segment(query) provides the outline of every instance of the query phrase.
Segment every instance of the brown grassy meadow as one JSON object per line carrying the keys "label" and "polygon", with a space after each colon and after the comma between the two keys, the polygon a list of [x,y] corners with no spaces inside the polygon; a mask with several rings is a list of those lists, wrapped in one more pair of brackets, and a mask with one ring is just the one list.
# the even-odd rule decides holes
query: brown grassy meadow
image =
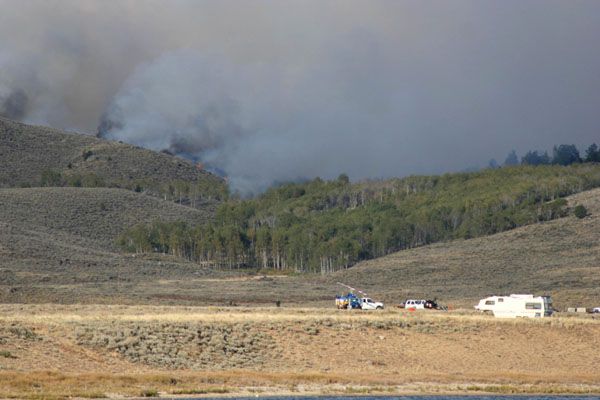
{"label": "brown grassy meadow", "polygon": [[5,397],[100,397],[154,395],[234,395],[258,393],[285,394],[452,393],[475,392],[526,393],[600,393],[600,319],[590,317],[556,317],[543,320],[501,320],[469,312],[408,312],[392,309],[379,312],[356,312],[328,309],[257,307],[105,306],[2,305],[0,309],[0,392]]}

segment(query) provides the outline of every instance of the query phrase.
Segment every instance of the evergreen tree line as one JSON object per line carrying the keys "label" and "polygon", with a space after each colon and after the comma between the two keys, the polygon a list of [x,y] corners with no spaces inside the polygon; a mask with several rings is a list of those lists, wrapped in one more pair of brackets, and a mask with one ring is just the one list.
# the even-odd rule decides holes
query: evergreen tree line
{"label": "evergreen tree line", "polygon": [[346,268],[360,261],[435,242],[458,238],[469,238],[496,233],[523,225],[558,218],[568,213],[563,196],[600,186],[600,166],[593,164],[575,164],[570,166],[524,166],[436,176],[416,176],[399,179],[368,181],[351,184],[345,174],[332,181],[317,179],[302,183],[290,183],[272,188],[256,198],[244,200],[232,199],[220,206],[212,223],[193,227],[183,222],[160,222],[136,225],[119,237],[119,244],[125,250],[139,253],[156,252],[175,255],[206,265],[225,268],[255,267],[289,271],[327,273]]}
{"label": "evergreen tree line", "polygon": [[[571,145],[563,144],[553,147],[552,156],[546,151],[529,150],[519,161],[516,151],[512,150],[505,159],[504,166],[529,165],[560,165],[565,166],[577,163],[600,162],[600,149],[594,142],[586,150],[584,158],[581,156],[579,151],[575,145]],[[494,168],[500,167],[495,160],[490,160],[489,167]]]}

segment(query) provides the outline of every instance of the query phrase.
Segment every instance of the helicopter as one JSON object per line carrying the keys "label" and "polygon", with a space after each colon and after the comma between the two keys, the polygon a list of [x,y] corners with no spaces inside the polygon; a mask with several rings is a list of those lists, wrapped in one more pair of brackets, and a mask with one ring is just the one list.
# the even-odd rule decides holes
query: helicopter
{"label": "helicopter", "polygon": [[[352,309],[375,310],[384,308],[384,304],[381,302],[376,302],[371,299],[366,292],[352,287],[340,282],[336,282],[336,284],[340,285],[350,290],[349,294],[340,296],[341,295],[336,296],[336,305],[338,309]],[[358,297],[354,292],[360,293],[361,297]]]}

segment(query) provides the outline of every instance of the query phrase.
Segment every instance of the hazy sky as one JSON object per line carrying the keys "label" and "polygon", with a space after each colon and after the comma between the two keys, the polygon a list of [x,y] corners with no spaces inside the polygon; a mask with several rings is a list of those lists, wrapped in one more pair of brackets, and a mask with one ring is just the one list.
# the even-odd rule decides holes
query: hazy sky
{"label": "hazy sky", "polygon": [[573,143],[582,148],[600,139],[600,1],[561,0],[343,1],[246,0],[182,1],[42,1],[0,0],[0,113],[30,122],[94,134],[102,118],[112,124],[105,136],[160,150],[188,153],[229,174],[236,189],[261,189],[273,181],[319,176],[333,177],[344,171],[353,179],[454,171],[485,164],[492,156],[501,161],[513,147],[520,154],[529,149],[550,149],[553,144]]}

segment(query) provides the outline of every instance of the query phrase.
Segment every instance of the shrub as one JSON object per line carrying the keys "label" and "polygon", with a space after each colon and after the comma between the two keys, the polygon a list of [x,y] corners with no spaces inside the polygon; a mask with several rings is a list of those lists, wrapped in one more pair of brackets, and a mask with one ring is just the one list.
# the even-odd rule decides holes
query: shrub
{"label": "shrub", "polygon": [[81,183],[83,187],[104,187],[105,185],[103,178],[93,173],[92,173],[84,175],[81,179]]}
{"label": "shrub", "polygon": [[581,219],[587,216],[588,214],[587,209],[582,205],[577,205],[574,209],[574,214],[576,217]]}
{"label": "shrub", "polygon": [[62,186],[63,182],[63,178],[61,172],[56,170],[51,169],[47,169],[42,172],[41,176],[40,185],[44,187],[51,187]]}
{"label": "shrub", "polygon": [[17,326],[13,326],[8,329],[8,330],[11,334],[21,339],[30,340],[36,340],[40,339],[38,335],[30,329],[25,327]]}
{"label": "shrub", "polygon": [[93,151],[89,150],[84,150],[82,154],[84,161],[91,157],[94,154]]}
{"label": "shrub", "polygon": [[67,185],[73,187],[82,187],[82,177],[79,175],[71,175],[67,180]]}
{"label": "shrub", "polygon": [[10,351],[2,350],[4,351],[0,351],[0,357],[9,358],[17,358],[17,357],[13,355]]}
{"label": "shrub", "polygon": [[154,389],[146,389],[142,391],[140,395],[143,397],[158,397],[158,391]]}

